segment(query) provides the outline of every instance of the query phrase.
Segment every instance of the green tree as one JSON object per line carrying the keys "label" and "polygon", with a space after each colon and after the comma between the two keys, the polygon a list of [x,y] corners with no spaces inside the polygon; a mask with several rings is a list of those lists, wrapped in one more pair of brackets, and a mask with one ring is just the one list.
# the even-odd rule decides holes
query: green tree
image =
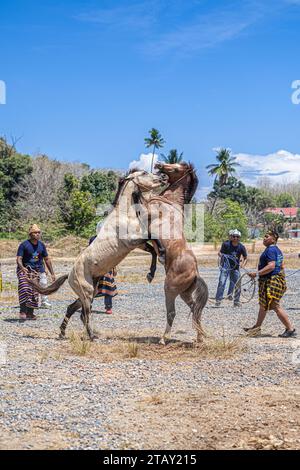
{"label": "green tree", "polygon": [[30,156],[17,153],[14,146],[8,144],[4,138],[0,138],[0,232],[10,231],[14,231],[21,222],[16,211],[16,204],[19,194],[18,185],[23,181],[24,177],[32,172],[32,161]]}
{"label": "green tree", "polygon": [[283,214],[276,214],[269,212],[265,212],[263,216],[263,219],[264,229],[271,229],[276,230],[279,234],[283,234],[285,230],[285,222],[286,222],[285,218]]}
{"label": "green tree", "polygon": [[217,180],[214,181],[213,190],[209,193],[208,198],[215,199],[229,199],[233,201],[239,202],[241,204],[245,204],[247,201],[247,189],[243,182],[234,177],[230,176],[227,181],[224,185],[220,185],[220,182]]}
{"label": "green tree", "polygon": [[277,207],[284,208],[295,207],[296,205],[296,201],[294,197],[291,194],[287,193],[282,193],[276,197],[276,201]]}
{"label": "green tree", "polygon": [[218,163],[214,164],[211,164],[205,167],[210,171],[208,171],[209,175],[214,176],[218,181],[221,188],[227,181],[229,176],[236,172],[235,166],[241,166],[236,162],[236,158],[231,156],[231,152],[229,149],[221,148],[217,153],[216,158]]}
{"label": "green tree", "polygon": [[[236,161],[236,158],[231,156],[231,152],[229,149],[221,148],[217,153],[216,158],[219,163],[207,165],[206,168],[208,170],[208,174],[215,177],[214,183],[218,184],[219,190],[227,183],[228,177],[235,173],[235,167],[240,165]],[[213,213],[215,205],[219,197],[216,195],[213,200],[213,203],[211,209],[211,213]]]}
{"label": "green tree", "polygon": [[176,149],[172,149],[168,152],[170,153],[166,156],[163,154],[161,154],[162,157],[165,163],[172,164],[174,164],[182,162],[183,158],[183,153],[182,151],[179,155],[178,152]]}
{"label": "green tree", "polygon": [[149,148],[153,146],[152,160],[151,165],[151,173],[153,170],[153,166],[155,150],[163,147],[165,143],[165,142],[158,130],[154,128],[153,128],[149,131],[150,137],[144,139],[146,148]]}
{"label": "green tree", "polygon": [[70,173],[66,173],[64,176],[64,181],[63,190],[68,194],[70,194],[73,190],[78,189],[79,189],[80,183],[80,179],[74,175]]}
{"label": "green tree", "polygon": [[102,171],[93,171],[86,175],[81,179],[80,186],[80,190],[90,192],[93,196],[97,204],[103,203],[112,202],[117,186],[118,176],[115,172],[111,171],[106,172]]}
{"label": "green tree", "polygon": [[205,220],[204,233],[205,241],[219,240],[227,239],[229,230],[236,228],[241,232],[243,240],[248,237],[247,222],[247,218],[244,209],[240,204],[229,199],[226,199],[218,209],[218,213],[214,215],[208,212],[205,213]]}
{"label": "green tree", "polygon": [[14,148],[8,144],[3,138],[0,138],[0,187],[5,198],[8,202],[13,203],[15,202],[18,196],[17,184],[21,182],[25,175],[32,172],[32,164],[30,156],[17,153]]}
{"label": "green tree", "polygon": [[92,196],[89,192],[83,191],[78,190],[80,189],[73,189],[67,202],[67,210],[64,214],[64,220],[68,229],[72,231],[77,235],[82,235],[86,231],[85,229],[92,223],[90,222],[95,222],[96,213],[95,202]]}

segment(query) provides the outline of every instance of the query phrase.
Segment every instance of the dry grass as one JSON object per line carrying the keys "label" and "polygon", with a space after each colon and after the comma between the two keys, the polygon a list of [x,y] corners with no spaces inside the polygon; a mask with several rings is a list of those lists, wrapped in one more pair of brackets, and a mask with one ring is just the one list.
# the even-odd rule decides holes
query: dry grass
{"label": "dry grass", "polygon": [[155,394],[153,395],[147,396],[141,399],[141,402],[150,405],[160,405],[164,403],[165,397],[161,394]]}
{"label": "dry grass", "polygon": [[139,349],[139,347],[137,343],[135,342],[130,342],[126,344],[125,349],[125,357],[127,356],[130,358],[134,358],[138,357]]}
{"label": "dry grass", "polygon": [[49,359],[49,353],[46,349],[45,351],[40,352],[38,358],[40,363],[42,364]]}
{"label": "dry grass", "polygon": [[91,341],[87,337],[85,332],[80,333],[73,331],[70,335],[69,341],[71,350],[73,354],[81,356],[85,356],[90,352],[92,345]]}
{"label": "dry grass", "polygon": [[106,333],[106,340],[100,339],[100,341],[91,342],[85,337],[76,332],[71,333],[67,348],[65,343],[60,348],[58,352],[62,354],[78,355],[104,363],[119,362],[136,358],[152,361],[159,361],[167,367],[171,364],[189,361],[194,362],[207,359],[228,359],[244,352],[246,349],[243,342],[244,338],[240,338],[226,339],[224,335],[222,338],[208,338],[202,343],[174,340],[165,345],[158,344],[158,337],[154,337],[140,336],[140,342],[138,337],[131,334],[126,334],[124,330],[120,336],[118,332]]}
{"label": "dry grass", "polygon": [[242,339],[240,338],[226,339],[224,335],[222,338],[210,338],[199,345],[196,346],[198,351],[201,358],[214,358],[227,359],[246,351],[246,346],[242,343]]}

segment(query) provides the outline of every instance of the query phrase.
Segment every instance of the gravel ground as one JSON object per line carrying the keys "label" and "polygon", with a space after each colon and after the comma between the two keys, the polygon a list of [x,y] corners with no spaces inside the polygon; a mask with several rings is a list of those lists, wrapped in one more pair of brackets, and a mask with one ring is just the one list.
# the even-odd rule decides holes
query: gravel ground
{"label": "gravel ground", "polygon": [[[113,316],[103,314],[103,300],[98,298],[94,305],[93,325],[100,339],[91,344],[80,338],[82,328],[77,314],[69,325],[68,341],[58,341],[58,329],[68,303],[74,296],[67,285],[51,297],[52,310],[38,310],[38,321],[18,323],[15,266],[8,263],[3,266],[5,289],[0,299],[0,398],[0,449],[283,449],[300,448],[299,422],[300,412],[300,339],[281,340],[277,335],[284,330],[273,312],[269,314],[260,337],[253,338],[245,337],[241,327],[253,325],[257,311],[257,298],[237,309],[227,300],[220,309],[209,303],[203,314],[203,325],[208,334],[204,348],[194,348],[193,341],[195,336],[187,306],[179,299],[177,303],[177,314],[173,328],[173,341],[166,346],[159,345],[158,340],[165,327],[165,316],[162,267],[159,268],[156,280],[150,286],[144,281],[148,263],[140,262],[133,268],[132,263],[120,265],[117,281],[120,294],[114,299]],[[292,321],[300,333],[299,274],[288,278],[289,289],[284,298],[284,305]],[[215,294],[218,274],[217,269],[205,268],[201,273],[208,283],[211,297]],[[65,262],[55,264],[57,273],[66,273],[72,264]],[[4,355],[5,347],[7,351],[6,362]]]}

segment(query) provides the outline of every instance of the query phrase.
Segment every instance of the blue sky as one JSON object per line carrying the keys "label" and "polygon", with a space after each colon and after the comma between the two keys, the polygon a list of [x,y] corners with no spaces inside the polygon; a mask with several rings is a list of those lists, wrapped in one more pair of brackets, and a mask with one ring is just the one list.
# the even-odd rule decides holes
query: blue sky
{"label": "blue sky", "polygon": [[299,140],[300,106],[292,103],[292,82],[300,79],[299,55],[300,43],[300,0],[248,0],[244,1],[170,0],[129,1],[121,0],[52,1],[5,0],[0,3],[0,79],[6,83],[6,105],[0,105],[0,135],[21,137],[18,147],[21,151],[31,153],[42,152],[61,160],[86,162],[95,167],[127,168],[129,163],[145,152],[144,138],[151,127],[158,128],[167,142],[163,152],[175,147],[198,166],[202,188],[211,184],[204,167],[214,161],[214,147],[230,147],[235,155],[243,155],[241,175],[251,181],[251,156],[255,155],[257,164],[270,160],[271,168],[265,165],[264,174],[280,172],[286,158],[293,163],[291,172],[300,172]]}

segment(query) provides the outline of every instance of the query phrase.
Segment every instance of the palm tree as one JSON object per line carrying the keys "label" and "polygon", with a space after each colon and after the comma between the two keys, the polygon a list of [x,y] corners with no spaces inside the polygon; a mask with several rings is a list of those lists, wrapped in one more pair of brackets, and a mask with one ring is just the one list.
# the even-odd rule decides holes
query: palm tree
{"label": "palm tree", "polygon": [[176,149],[172,149],[168,152],[170,153],[166,156],[163,154],[161,154],[162,157],[165,163],[172,164],[174,164],[182,162],[183,158],[183,152],[179,155],[177,150]]}
{"label": "palm tree", "polygon": [[[232,175],[236,171],[235,167],[241,165],[235,161],[236,159],[235,157],[231,157],[231,151],[228,149],[222,148],[217,151],[216,159],[218,160],[218,164],[211,164],[205,167],[209,170],[208,172],[211,176],[215,176],[215,182],[218,182],[219,189],[223,187],[227,182],[229,175]],[[216,202],[218,197],[216,196],[212,205],[211,214],[213,213]]]}
{"label": "palm tree", "polygon": [[146,138],[144,139],[146,147],[148,148],[152,146],[153,146],[153,150],[151,166],[151,173],[153,170],[153,166],[155,150],[161,148],[162,148],[165,143],[165,142],[158,130],[154,128],[153,128],[149,131],[150,137],[151,138]]}
{"label": "palm tree", "polygon": [[224,186],[228,179],[229,175],[232,175],[236,171],[235,167],[241,165],[235,161],[236,159],[235,157],[231,157],[231,151],[222,147],[217,153],[216,158],[219,162],[216,164],[211,164],[205,167],[209,170],[208,172],[211,176],[215,176],[215,181],[218,180],[220,187]]}

